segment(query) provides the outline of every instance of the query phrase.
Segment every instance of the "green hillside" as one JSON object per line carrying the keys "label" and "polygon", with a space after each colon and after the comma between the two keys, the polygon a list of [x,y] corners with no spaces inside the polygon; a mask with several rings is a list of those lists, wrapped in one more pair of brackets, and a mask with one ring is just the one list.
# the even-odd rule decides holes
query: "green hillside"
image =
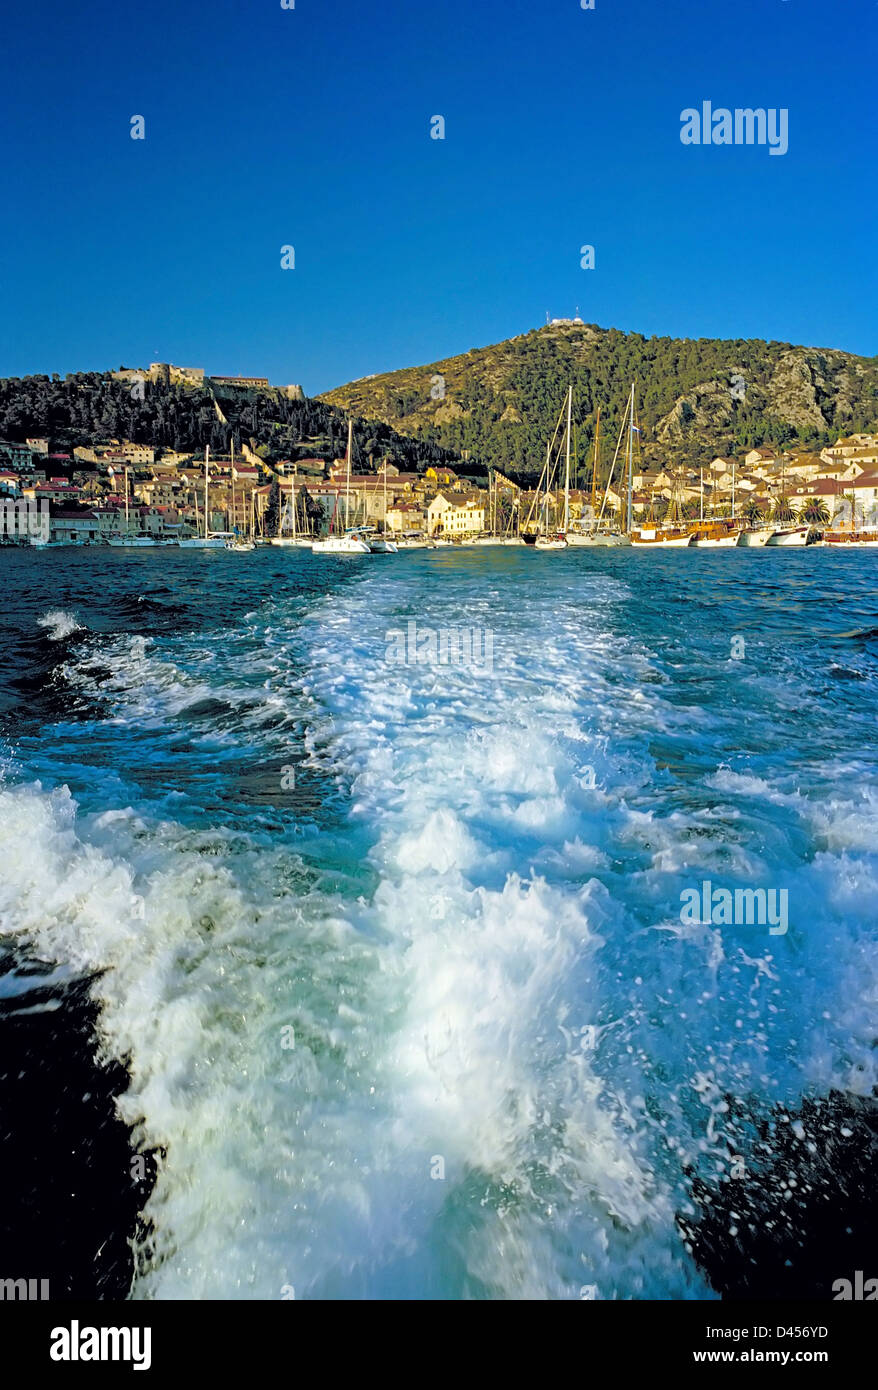
{"label": "green hillside", "polygon": [[596,410],[601,406],[603,441],[617,432],[632,380],[637,383],[637,403],[646,463],[705,462],[717,454],[738,454],[758,444],[817,448],[843,434],[878,427],[878,360],[839,351],[752,340],[650,338],[591,325],[565,322],[428,365],[372,376],[340,387],[322,396],[322,400],[459,454],[467,451],[480,462],[526,475],[540,468],[546,442],[571,380],[574,386],[574,409],[581,426],[579,458],[583,457],[594,430]]}

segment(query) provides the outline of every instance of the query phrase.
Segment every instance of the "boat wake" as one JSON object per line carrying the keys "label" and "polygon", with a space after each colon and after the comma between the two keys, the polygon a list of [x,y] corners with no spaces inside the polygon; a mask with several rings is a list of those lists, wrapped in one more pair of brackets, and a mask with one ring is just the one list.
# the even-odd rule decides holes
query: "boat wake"
{"label": "boat wake", "polygon": [[[408,572],[368,567],[325,598],[268,600],[241,618],[219,648],[194,631],[170,638],[112,637],[64,653],[65,679],[92,703],[91,725],[66,726],[63,764],[77,768],[75,790],[59,778],[51,753],[12,766],[0,802],[9,871],[0,889],[3,930],[41,956],[93,981],[103,1055],[126,1061],[131,1082],[117,1104],[139,1152],[161,1154],[137,1249],[134,1298],[382,1298],[711,1298],[704,1215],[708,1195],[730,1190],[752,1117],[792,1113],[810,1097],[837,1092],[867,1098],[876,1080],[872,1028],[878,980],[865,903],[875,895],[878,790],[847,747],[819,760],[790,742],[780,679],[724,656],[695,689],[681,672],[680,647],[631,622],[632,588],[619,574],[592,573],[586,604],[552,565],[509,600],[489,563],[475,558],[407,557]],[[776,937],[747,926],[681,920],[681,893],[704,880],[789,890],[790,932]],[[491,664],[392,659],[388,635],[409,623],[449,631],[460,618],[493,636]],[[751,756],[740,756],[739,706],[748,709]],[[752,1120],[755,1146],[791,1153]],[[728,651],[728,619],[717,620],[716,649]],[[825,1120],[835,1134],[846,1126],[840,1109]]]}

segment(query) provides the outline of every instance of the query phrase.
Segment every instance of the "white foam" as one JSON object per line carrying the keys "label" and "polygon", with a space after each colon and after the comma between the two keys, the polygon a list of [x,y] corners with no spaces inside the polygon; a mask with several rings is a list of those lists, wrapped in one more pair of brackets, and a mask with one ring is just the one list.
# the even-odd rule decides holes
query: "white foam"
{"label": "white foam", "polygon": [[62,640],[74,632],[83,630],[82,625],[74,615],[64,610],[54,609],[46,612],[38,621],[39,626],[47,629],[50,640],[54,642]]}
{"label": "white foam", "polygon": [[[83,815],[67,792],[20,786],[0,791],[0,822],[11,867],[0,893],[6,928],[25,933],[46,957],[98,975],[104,1047],[131,1062],[131,1086],[120,1106],[143,1144],[168,1150],[147,1214],[155,1224],[155,1251],[136,1283],[137,1297],[277,1297],[287,1283],[301,1296],[573,1297],[593,1283],[602,1297],[694,1297],[708,1292],[675,1233],[674,1212],[687,1202],[683,1165],[723,1166],[727,1092],[794,1101],[812,1087],[848,1084],[865,1093],[873,1080],[874,954],[855,911],[875,888],[873,794],[846,787],[830,800],[814,795],[798,767],[779,779],[720,766],[696,786],[668,771],[654,747],[697,741],[699,710],[670,700],[662,661],[615,627],[626,586],[595,579],[584,597],[534,582],[506,609],[468,583],[405,580],[376,569],[317,604],[303,624],[286,628],[275,597],[264,624],[248,616],[262,694],[247,721],[256,761],[276,756],[267,714],[305,721],[304,747],[313,768],[331,773],[348,795],[346,824],[303,842],[211,825],[191,829],[138,804]],[[99,652],[100,680],[79,659],[69,662],[71,681],[113,700],[108,718],[153,732],[203,698],[246,709],[255,691],[194,637],[188,645],[115,638]],[[687,883],[766,879],[795,888],[788,941],[723,927],[684,928],[674,907]],[[446,626],[467,604],[466,623],[494,629],[493,671],[386,665],[385,636],[406,609],[423,625]],[[735,716],[713,709],[702,716],[705,745]],[[295,1048],[281,1049],[282,1028],[293,1027]]]}

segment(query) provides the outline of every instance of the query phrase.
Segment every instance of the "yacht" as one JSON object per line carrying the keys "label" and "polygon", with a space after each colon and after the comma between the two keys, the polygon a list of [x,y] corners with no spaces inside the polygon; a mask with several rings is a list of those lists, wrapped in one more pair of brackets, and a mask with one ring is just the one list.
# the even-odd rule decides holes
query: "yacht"
{"label": "yacht", "polygon": [[313,554],[371,554],[369,545],[358,536],[351,533],[346,533],[342,535],[330,535],[321,540],[313,541],[311,548]]}
{"label": "yacht", "polygon": [[791,526],[774,528],[764,544],[768,546],[803,546],[807,544],[809,531],[809,526]]}
{"label": "yacht", "polygon": [[[323,539],[314,541],[311,547],[312,553],[333,555],[352,554],[372,554],[369,545],[362,537],[358,528],[352,528],[347,526],[343,534],[330,534]],[[352,420],[349,418],[346,460],[346,520],[350,509],[350,480],[352,449]],[[337,494],[335,512],[330,526],[334,524],[339,499]]]}
{"label": "yacht", "polygon": [[403,550],[429,548],[434,548],[434,543],[425,536],[422,532],[412,531],[408,531],[400,534],[396,543],[398,550]]}
{"label": "yacht", "polygon": [[[209,504],[209,457],[210,449],[207,445],[205,449],[204,482],[204,522],[202,534],[178,540],[178,547],[188,549],[226,549],[228,540],[235,539],[232,532],[210,532],[208,528]],[[197,498],[196,493],[196,522],[200,524],[198,515]]]}
{"label": "yacht", "polygon": [[617,530],[603,531],[599,530],[571,529],[567,534],[566,538],[568,546],[578,547],[582,546],[597,547],[622,546],[629,546],[631,542],[630,538]]}
{"label": "yacht", "polygon": [[693,534],[687,530],[671,527],[664,528],[652,527],[642,527],[630,533],[631,544],[639,548],[688,548]]}
{"label": "yacht", "polygon": [[740,533],[737,540],[737,546],[756,548],[765,547],[775,528],[769,527],[745,527]]}
{"label": "yacht", "polygon": [[285,548],[313,548],[314,538],[307,530],[303,532],[297,527],[296,472],[294,468],[291,496],[287,501],[279,514],[277,536],[267,538],[270,545]]}
{"label": "yacht", "polygon": [[212,532],[205,536],[199,536],[179,539],[177,543],[180,548],[193,549],[216,549],[220,550],[228,548],[228,542],[234,538],[232,533],[222,532]]}

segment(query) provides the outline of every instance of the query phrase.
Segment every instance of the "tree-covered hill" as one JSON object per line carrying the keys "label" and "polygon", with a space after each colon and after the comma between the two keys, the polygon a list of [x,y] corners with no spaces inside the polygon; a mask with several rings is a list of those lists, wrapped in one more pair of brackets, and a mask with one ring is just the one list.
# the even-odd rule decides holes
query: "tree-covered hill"
{"label": "tree-covered hill", "polygon": [[325,394],[321,399],[458,453],[468,451],[484,463],[525,475],[540,468],[547,439],[572,380],[576,415],[581,425],[581,455],[592,436],[597,408],[601,407],[604,444],[612,448],[632,381],[636,382],[638,414],[647,464],[703,463],[716,455],[738,454],[758,444],[818,448],[842,434],[878,427],[878,360],[838,351],[756,340],[653,338],[566,321],[430,365],[391,372],[356,381]]}
{"label": "tree-covered hill", "polygon": [[[101,373],[80,373],[63,378],[38,375],[0,380],[0,440],[22,441],[29,436],[50,436],[54,450],[67,453],[77,444],[92,444],[115,438],[185,451],[200,451],[208,444],[214,453],[227,452],[231,438],[239,450],[243,442],[255,441],[260,453],[270,460],[308,456],[343,457],[346,445],[347,415],[339,408],[315,399],[290,400],[278,390],[228,390],[221,393],[206,387],[168,386],[148,381],[132,389],[132,383]],[[416,471],[431,462],[456,463],[456,456],[431,441],[406,439],[387,424],[355,419],[355,466],[366,467],[371,456],[375,468],[385,456],[405,470]],[[217,404],[228,423],[220,421]]]}

